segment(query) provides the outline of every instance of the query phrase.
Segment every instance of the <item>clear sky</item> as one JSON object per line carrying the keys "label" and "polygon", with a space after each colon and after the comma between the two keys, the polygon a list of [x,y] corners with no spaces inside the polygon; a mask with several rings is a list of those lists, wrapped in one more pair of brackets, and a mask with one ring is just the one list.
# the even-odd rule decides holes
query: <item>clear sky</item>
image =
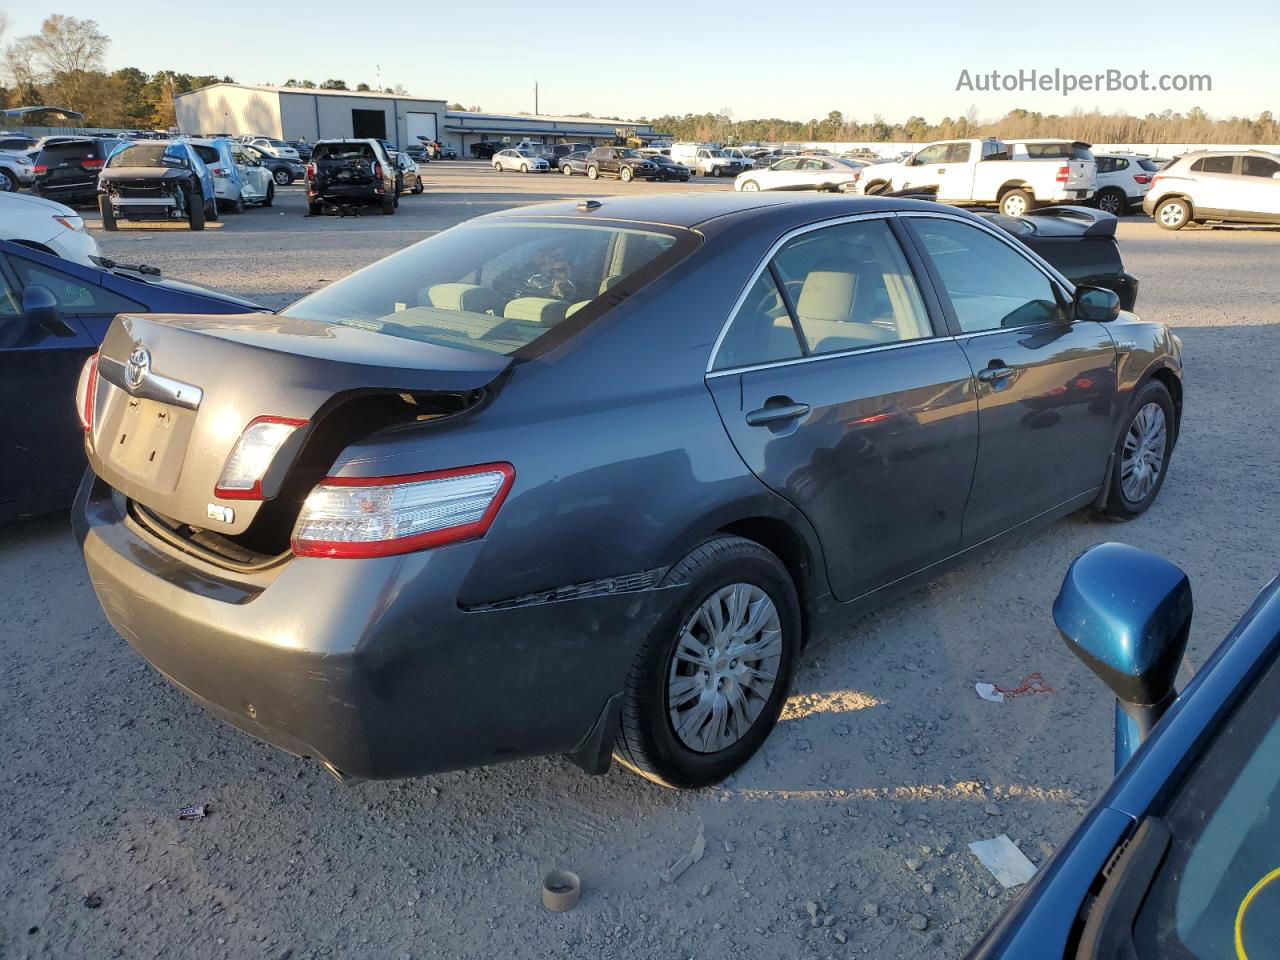
{"label": "clear sky", "polygon": [[[541,112],[631,117],[729,109],[736,119],[772,116],[803,121],[837,109],[853,120],[960,117],[973,106],[981,119],[994,119],[1015,106],[1049,113],[1077,109],[1140,113],[1201,107],[1215,117],[1280,111],[1280,5],[1272,2],[1222,6],[1181,1],[1096,3],[1001,0],[980,5],[962,0],[737,0],[716,4],[653,0],[636,3],[540,0],[458,0],[376,5],[329,0],[232,6],[152,0],[61,0],[55,5],[7,3],[11,37],[34,31],[49,12],[95,19],[112,39],[107,67],[169,68],[195,74],[229,74],[242,83],[281,83],[291,78],[403,85],[411,94],[460,102],[496,112],[533,111],[533,80],[539,80]],[[956,91],[960,73],[1032,70],[1149,72],[1153,84],[1163,74],[1209,74],[1212,92],[1089,92],[1081,93]]]}

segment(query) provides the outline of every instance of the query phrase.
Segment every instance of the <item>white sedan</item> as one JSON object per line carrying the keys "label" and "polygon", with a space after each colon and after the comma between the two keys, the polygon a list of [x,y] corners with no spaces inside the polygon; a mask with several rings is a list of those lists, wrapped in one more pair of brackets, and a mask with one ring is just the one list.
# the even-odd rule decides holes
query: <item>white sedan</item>
{"label": "white sedan", "polygon": [[792,156],[778,160],[766,169],[753,169],[740,174],[734,181],[734,190],[750,192],[764,190],[806,190],[829,191],[851,190],[866,164],[858,161],[836,157]]}
{"label": "white sedan", "polygon": [[548,172],[551,168],[549,161],[543,156],[536,155],[531,151],[523,148],[519,149],[503,149],[492,156],[492,165],[495,171],[500,172],[509,170],[523,173],[536,172]]}
{"label": "white sedan", "polygon": [[101,254],[97,243],[85,230],[84,222],[80,215],[65,205],[28,194],[2,193],[0,197],[0,238],[25,245],[89,266],[95,265],[90,258]]}

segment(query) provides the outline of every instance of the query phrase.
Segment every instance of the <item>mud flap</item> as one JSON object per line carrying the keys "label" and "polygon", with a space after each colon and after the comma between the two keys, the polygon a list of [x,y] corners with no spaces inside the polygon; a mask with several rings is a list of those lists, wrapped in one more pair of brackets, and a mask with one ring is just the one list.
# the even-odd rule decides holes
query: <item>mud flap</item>
{"label": "mud flap", "polygon": [[607,701],[591,730],[577,748],[565,756],[587,773],[593,775],[603,775],[610,770],[614,742],[619,728],[623,693],[617,693]]}

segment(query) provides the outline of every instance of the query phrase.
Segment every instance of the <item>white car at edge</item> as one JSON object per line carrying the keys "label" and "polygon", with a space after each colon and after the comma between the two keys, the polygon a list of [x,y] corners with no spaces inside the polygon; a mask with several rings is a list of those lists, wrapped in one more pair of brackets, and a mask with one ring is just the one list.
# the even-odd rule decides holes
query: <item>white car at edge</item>
{"label": "white car at edge", "polygon": [[752,169],[739,174],[734,182],[734,190],[746,192],[788,190],[835,191],[851,191],[860,178],[866,164],[838,157],[802,155],[782,158],[765,169]]}
{"label": "white car at edge", "polygon": [[100,255],[98,244],[86,231],[82,217],[68,206],[28,194],[2,193],[0,197],[0,239],[22,244],[89,266],[95,266],[91,258]]}

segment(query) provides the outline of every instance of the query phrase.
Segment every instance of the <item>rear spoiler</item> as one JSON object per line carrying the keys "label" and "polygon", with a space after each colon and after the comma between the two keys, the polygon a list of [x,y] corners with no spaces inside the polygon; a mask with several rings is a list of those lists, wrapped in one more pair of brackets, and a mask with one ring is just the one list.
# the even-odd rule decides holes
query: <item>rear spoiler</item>
{"label": "rear spoiler", "polygon": [[1115,237],[1118,218],[1112,214],[1093,208],[1071,205],[1059,205],[1039,208],[1023,216],[1034,219],[1046,217],[1072,221],[1083,226],[1082,236],[1090,237]]}

